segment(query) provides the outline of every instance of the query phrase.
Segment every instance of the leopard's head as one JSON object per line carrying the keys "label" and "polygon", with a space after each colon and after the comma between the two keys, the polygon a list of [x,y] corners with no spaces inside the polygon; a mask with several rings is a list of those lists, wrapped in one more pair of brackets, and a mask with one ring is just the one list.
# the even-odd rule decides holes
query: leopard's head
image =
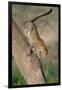
{"label": "leopard's head", "polygon": [[44,59],[46,58],[48,54],[48,50],[44,44],[43,46],[36,48],[33,49],[34,52],[38,57],[40,60],[41,58]]}

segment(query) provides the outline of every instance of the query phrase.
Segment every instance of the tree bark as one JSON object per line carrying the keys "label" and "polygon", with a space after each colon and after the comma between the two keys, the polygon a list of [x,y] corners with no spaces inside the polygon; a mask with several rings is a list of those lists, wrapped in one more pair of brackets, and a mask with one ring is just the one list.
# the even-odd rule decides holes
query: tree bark
{"label": "tree bark", "polygon": [[22,32],[21,28],[19,28],[19,27],[13,19],[12,24],[12,54],[16,63],[17,66],[25,79],[28,85],[31,84],[45,84],[45,78],[44,78],[42,70],[39,64],[38,58],[33,54],[35,53],[33,53],[29,56],[27,55],[26,48],[28,49],[28,45],[26,40]]}

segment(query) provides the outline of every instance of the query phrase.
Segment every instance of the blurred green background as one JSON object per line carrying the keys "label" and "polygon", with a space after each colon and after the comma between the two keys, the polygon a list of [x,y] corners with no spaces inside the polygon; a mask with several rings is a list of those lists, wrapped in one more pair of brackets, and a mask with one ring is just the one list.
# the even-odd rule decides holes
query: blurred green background
{"label": "blurred green background", "polygon": [[12,61],[12,86],[22,85],[26,85],[26,81],[22,75],[21,71],[20,73],[18,68],[19,67],[17,67],[15,62],[14,61],[13,59]]}
{"label": "blurred green background", "polygon": [[[37,6],[21,5],[16,5],[18,4],[14,5],[16,4],[12,5],[12,17],[17,21],[20,26],[21,24],[21,28],[23,26],[23,22],[28,21],[26,20],[30,20],[32,19],[40,14],[47,12],[51,7],[53,10],[53,12],[47,16],[40,18],[35,22],[37,26],[38,31],[40,38],[42,38],[44,41],[48,49],[48,57],[44,60],[42,61],[43,65],[43,69],[48,83],[50,84],[52,83],[56,83],[60,82],[58,80],[58,60],[59,62],[58,57],[58,7],[54,7],[42,6]],[[22,75],[19,71],[15,63],[12,63],[12,85],[23,85],[27,84],[26,81]]]}

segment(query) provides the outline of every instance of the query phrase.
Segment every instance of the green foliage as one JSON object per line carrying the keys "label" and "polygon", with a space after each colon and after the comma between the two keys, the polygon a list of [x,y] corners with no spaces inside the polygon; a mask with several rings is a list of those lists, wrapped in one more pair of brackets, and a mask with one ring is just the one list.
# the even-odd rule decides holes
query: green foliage
{"label": "green foliage", "polygon": [[13,66],[12,69],[12,85],[14,86],[21,85],[25,85],[26,83],[25,79],[24,78],[20,72],[19,71],[16,65],[15,64],[14,62],[12,65]]}
{"label": "green foliage", "polygon": [[44,65],[44,71],[47,81],[49,84],[52,83],[58,83],[58,74],[57,69],[58,69],[57,65],[50,63],[47,64],[46,62]]}

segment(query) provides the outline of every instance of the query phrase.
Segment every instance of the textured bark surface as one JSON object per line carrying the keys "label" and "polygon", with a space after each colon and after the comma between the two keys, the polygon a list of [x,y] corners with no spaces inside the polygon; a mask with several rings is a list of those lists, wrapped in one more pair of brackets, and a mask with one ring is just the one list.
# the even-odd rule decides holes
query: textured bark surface
{"label": "textured bark surface", "polygon": [[35,53],[33,53],[29,56],[27,55],[26,48],[28,49],[28,45],[26,40],[24,36],[21,31],[21,30],[17,25],[13,19],[12,26],[12,54],[16,63],[17,66],[24,77],[27,82],[27,84],[44,84],[45,82],[45,81],[42,70],[41,69],[40,64],[37,57],[33,54]]}

